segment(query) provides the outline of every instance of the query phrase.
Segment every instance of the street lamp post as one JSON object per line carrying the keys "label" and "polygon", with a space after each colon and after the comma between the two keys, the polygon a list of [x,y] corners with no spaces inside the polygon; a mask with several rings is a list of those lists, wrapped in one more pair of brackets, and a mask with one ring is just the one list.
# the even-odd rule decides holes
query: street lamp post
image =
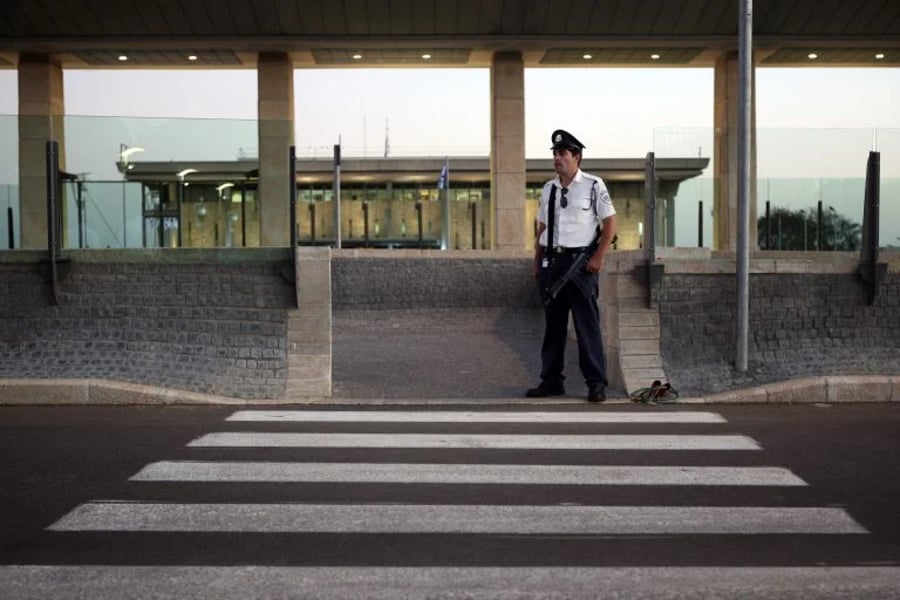
{"label": "street lamp post", "polygon": [[[187,185],[185,180],[188,174],[197,173],[197,169],[187,168],[175,174],[178,179],[177,209],[178,217],[177,216],[178,229],[177,233],[178,237],[178,247],[183,247],[183,236],[181,224],[181,220],[183,197],[183,188]],[[160,216],[162,221],[161,226],[163,229],[163,236],[165,229],[165,217]]]}

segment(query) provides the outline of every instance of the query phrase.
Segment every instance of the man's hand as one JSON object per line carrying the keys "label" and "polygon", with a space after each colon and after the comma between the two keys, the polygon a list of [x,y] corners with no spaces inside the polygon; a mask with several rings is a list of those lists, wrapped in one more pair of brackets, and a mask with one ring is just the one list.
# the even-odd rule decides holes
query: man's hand
{"label": "man's hand", "polygon": [[596,252],[585,265],[585,270],[590,273],[597,273],[603,270],[604,265],[605,261],[605,255],[600,253],[601,252]]}
{"label": "man's hand", "polygon": [[617,229],[617,222],[615,214],[603,219],[601,235],[597,249],[591,257],[585,266],[585,270],[590,273],[597,273],[603,270],[605,262],[605,255],[616,235]]}

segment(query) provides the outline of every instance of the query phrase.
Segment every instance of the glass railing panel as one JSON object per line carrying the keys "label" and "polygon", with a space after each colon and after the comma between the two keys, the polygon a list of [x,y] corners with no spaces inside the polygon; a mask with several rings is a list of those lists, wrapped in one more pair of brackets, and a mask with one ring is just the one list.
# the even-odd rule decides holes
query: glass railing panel
{"label": "glass railing panel", "polygon": [[[174,170],[194,162],[212,161],[257,163],[258,127],[256,120],[66,116],[62,122],[45,118],[42,127],[63,142],[62,169],[69,177],[63,185],[65,247],[115,248],[166,245],[252,246],[259,243],[259,219],[254,189],[246,191],[246,201],[224,201],[215,195],[224,182],[204,179],[202,171],[190,174],[192,189],[210,188],[202,200],[187,193],[180,205],[173,200],[181,193]],[[900,129],[762,129],[757,130],[757,219],[764,217],[767,200],[771,211],[802,212],[818,221],[818,204],[822,203],[822,241],[806,236],[806,249],[853,246],[854,228],[862,225],[866,154],[874,148],[881,153],[881,242],[884,247],[900,247]],[[444,207],[435,189],[385,183],[383,187],[366,191],[369,237],[385,245],[401,245],[418,239],[417,199],[421,203],[423,240],[441,240]],[[713,245],[714,178],[712,161],[702,174],[682,181],[677,190],[666,190],[658,196],[657,244],[690,247]],[[18,116],[0,116],[0,250],[9,247],[9,213],[16,247],[20,247],[20,197],[34,198],[33,191],[23,196],[19,189]],[[474,183],[475,187],[450,189],[450,248],[488,247],[491,211],[488,187]],[[713,128],[659,128],[655,129],[652,148],[658,158],[713,158]],[[313,243],[313,215],[316,243],[331,243],[335,239],[332,190],[317,189],[314,196],[298,202],[299,243]],[[127,176],[151,162],[158,163],[158,171],[171,162],[173,172],[154,172],[157,187],[167,187],[174,212],[148,213],[142,205],[142,184],[125,182]],[[618,211],[640,216],[622,228],[620,248],[639,246],[643,193],[619,190],[609,185]],[[341,234],[343,242],[358,243],[364,235],[362,199],[341,195]],[[534,216],[537,204],[535,190],[525,190],[526,215]],[[533,218],[528,218],[526,236],[534,237]],[[159,217],[155,226],[147,220]]]}
{"label": "glass railing panel", "polygon": [[900,178],[882,179],[880,193],[880,218],[879,235],[881,248],[900,249]]}
{"label": "glass railing panel", "polygon": [[865,176],[865,168],[868,152],[874,148],[875,130],[868,128],[758,128],[757,133],[757,176],[763,178],[796,179],[815,179],[824,177],[841,178],[856,178]]}
{"label": "glass railing panel", "polygon": [[64,204],[64,248],[138,248],[143,247],[141,202],[142,198],[142,187],[140,183],[79,181],[64,181],[62,188],[62,200]]}
{"label": "glass railing panel", "polygon": [[656,246],[711,247],[713,226],[712,213],[714,196],[713,189],[714,129],[706,127],[660,127],[653,130],[653,151],[657,159],[678,158],[709,158],[709,163],[704,171],[698,176],[681,181],[674,190],[665,186],[675,185],[670,182],[663,182],[657,185],[657,233]]}
{"label": "glass railing panel", "polygon": [[681,182],[674,200],[674,229],[671,242],[666,245],[681,247],[712,247],[713,229],[714,180],[710,177],[698,177]]}
{"label": "glass railing panel", "polygon": [[232,161],[249,158],[256,159],[256,148],[258,144],[257,120],[168,118],[72,116],[65,116],[66,171],[90,180],[112,180],[121,178],[128,165],[147,162],[174,162],[182,169],[187,162]]}
{"label": "glass railing panel", "polygon": [[[762,179],[758,181],[757,223],[760,249],[821,251],[833,250],[850,251],[859,249],[863,214],[864,179]],[[765,223],[767,206],[769,213],[769,223]]]}
{"label": "glass railing panel", "polygon": [[880,200],[880,225],[879,229],[880,245],[885,248],[900,249],[900,128],[885,128],[876,130],[876,149],[880,154],[880,173],[881,177]]}
{"label": "glass railing panel", "polygon": [[[653,139],[652,150],[657,158],[711,158],[713,155],[714,129],[706,127],[661,127],[653,129]],[[711,162],[709,168],[713,168]]]}
{"label": "glass railing panel", "polygon": [[[881,214],[880,231],[882,246],[900,245],[900,203],[889,201],[898,194],[897,181],[900,168],[900,129],[842,128],[758,128],[757,133],[757,215],[760,232],[768,200],[770,212],[782,211],[782,225],[804,213],[809,223],[804,246],[813,250],[819,247],[814,224],[818,219],[818,204],[823,204],[821,249],[856,247],[857,231],[862,225],[866,159],[870,150],[877,149],[881,154]],[[702,176],[682,181],[675,198],[674,246],[712,245],[715,179],[712,175],[712,162]],[[658,128],[654,130],[654,151],[658,158],[696,156],[698,150],[712,144],[712,129]],[[803,235],[795,238],[793,249],[804,247]],[[787,243],[788,232],[783,231],[782,244]],[[760,247],[766,246],[761,232]],[[699,240],[701,222],[703,240]]]}
{"label": "glass railing panel", "polygon": [[[865,161],[873,142],[872,129],[810,128],[758,128],[757,133],[757,199],[756,212],[759,247],[763,249],[784,250],[829,250],[858,248],[858,232],[862,219],[863,200],[861,178],[865,176]],[[767,205],[771,221],[765,222]]]}
{"label": "glass railing panel", "polygon": [[17,248],[21,247],[21,243],[19,217],[19,189],[18,185],[0,184],[0,250]]}
{"label": "glass railing panel", "polygon": [[[19,164],[18,141],[18,118],[14,115],[0,115],[0,250],[7,249],[11,247],[20,247],[19,218]],[[10,244],[11,236],[13,244]]]}

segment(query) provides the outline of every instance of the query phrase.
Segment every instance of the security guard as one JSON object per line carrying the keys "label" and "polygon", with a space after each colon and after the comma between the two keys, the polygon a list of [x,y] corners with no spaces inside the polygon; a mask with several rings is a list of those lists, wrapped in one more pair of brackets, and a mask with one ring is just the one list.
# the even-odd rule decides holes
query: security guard
{"label": "security guard", "polygon": [[538,217],[538,239],[536,244],[533,273],[543,292],[568,269],[575,259],[589,247],[599,234],[599,241],[583,270],[577,274],[551,299],[545,298],[545,329],[541,352],[542,363],[541,384],[525,392],[528,397],[564,396],[564,365],[569,313],[573,316],[578,345],[579,366],[588,388],[587,400],[591,402],[605,401],[605,388],[608,384],[605,358],[601,335],[598,302],[599,272],[603,269],[605,258],[616,232],[616,214],[603,179],[582,172],[580,167],[584,145],[566,130],[555,130],[551,136],[554,165],[557,177],[545,184],[542,193]]}

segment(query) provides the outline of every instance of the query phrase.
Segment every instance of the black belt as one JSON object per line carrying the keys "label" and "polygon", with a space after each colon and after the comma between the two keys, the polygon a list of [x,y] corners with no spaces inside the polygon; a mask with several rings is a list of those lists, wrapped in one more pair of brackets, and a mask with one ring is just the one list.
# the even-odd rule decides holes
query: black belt
{"label": "black belt", "polygon": [[575,254],[579,254],[587,249],[587,246],[579,247],[566,247],[558,246],[549,249],[547,253],[552,255]]}

